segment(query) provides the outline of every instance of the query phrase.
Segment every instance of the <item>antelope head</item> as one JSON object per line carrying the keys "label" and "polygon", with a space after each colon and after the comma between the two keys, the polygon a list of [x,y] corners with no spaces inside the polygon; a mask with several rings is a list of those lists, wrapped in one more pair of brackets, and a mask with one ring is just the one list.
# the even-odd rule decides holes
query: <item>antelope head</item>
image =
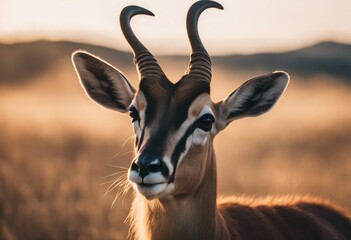
{"label": "antelope head", "polygon": [[129,178],[137,191],[148,199],[160,199],[189,194],[195,191],[207,177],[213,165],[213,137],[234,120],[245,117],[257,116],[270,110],[285,90],[289,80],[288,74],[280,71],[254,78],[246,82],[232,93],[225,100],[215,103],[210,99],[211,60],[199,37],[197,25],[200,14],[207,8],[213,8],[224,9],[220,4],[212,1],[197,1],[189,10],[187,17],[187,31],[192,50],[188,69],[178,82],[171,83],[153,56],[137,38],[131,29],[130,21],[133,16],[141,14],[153,15],[149,10],[136,6],[129,6],[122,10],[120,20],[122,31],[134,54],[136,67],[139,74],[140,82],[138,91],[133,87],[123,73],[106,62],[86,52],[78,51],[73,54],[73,62],[83,87],[90,98],[104,107],[124,113],[129,112],[135,134],[135,158],[132,162],[129,171]]}

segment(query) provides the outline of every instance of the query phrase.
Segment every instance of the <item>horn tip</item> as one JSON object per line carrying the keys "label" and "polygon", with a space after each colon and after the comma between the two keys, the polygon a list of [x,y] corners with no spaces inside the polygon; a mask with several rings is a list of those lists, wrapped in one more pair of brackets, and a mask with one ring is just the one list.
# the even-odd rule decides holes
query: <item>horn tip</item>
{"label": "horn tip", "polygon": [[216,9],[224,10],[223,4],[222,6],[220,3],[213,1],[208,1],[211,2],[211,7],[218,8]]}
{"label": "horn tip", "polygon": [[144,15],[155,16],[152,12],[142,7],[134,5],[128,5],[130,6],[126,6],[121,12],[121,16],[131,14],[130,18],[131,17],[135,15],[144,14]]}
{"label": "horn tip", "polygon": [[204,7],[205,9],[208,8],[212,8],[210,7],[216,8],[222,10],[225,8],[219,3],[214,1],[201,0],[193,4],[194,8],[196,8],[198,6]]}
{"label": "horn tip", "polygon": [[143,12],[142,14],[148,15],[151,16],[155,16],[155,14],[149,10],[144,8],[140,7]]}

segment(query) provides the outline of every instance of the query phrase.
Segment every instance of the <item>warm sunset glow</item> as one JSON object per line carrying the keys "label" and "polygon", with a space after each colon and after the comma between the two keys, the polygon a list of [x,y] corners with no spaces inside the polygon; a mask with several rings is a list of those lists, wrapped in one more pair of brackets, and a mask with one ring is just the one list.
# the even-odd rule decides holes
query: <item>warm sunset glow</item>
{"label": "warm sunset glow", "polygon": [[[143,240],[156,229],[160,239],[224,239],[211,237],[217,225],[238,234],[247,233],[269,240],[259,231],[267,226],[274,236],[291,234],[317,240],[312,234],[323,235],[323,239],[334,239],[323,234],[336,233],[341,239],[351,239],[342,235],[342,227],[349,234],[351,226],[335,218],[337,211],[325,212],[323,205],[292,205],[292,196],[306,196],[317,204],[316,197],[327,200],[351,213],[351,27],[351,0],[218,0],[224,7],[223,11],[214,8],[206,9],[199,19],[199,33],[212,61],[211,65],[203,51],[191,56],[186,27],[186,13],[197,0],[0,0],[0,240],[51,239],[99,240],[104,239],[133,239],[128,228],[135,222]],[[135,16],[131,21],[132,29],[140,40],[150,51],[155,57],[165,75],[161,74],[155,62],[140,51],[135,61],[119,25],[119,16],[122,9],[131,4],[139,5],[152,11],[156,16]],[[279,70],[289,73],[290,82],[280,101],[275,103],[287,84],[287,75]],[[215,6],[219,5],[199,2],[193,8]],[[225,199],[231,202],[215,207],[216,194],[219,203]],[[274,105],[273,109],[258,117],[249,117],[266,111]],[[278,229],[290,225],[294,230]],[[153,196],[150,206],[143,205]],[[273,199],[279,206],[272,208]],[[116,70],[99,59],[109,62]],[[317,226],[306,234],[310,226]],[[294,214],[290,217],[283,212]]]}
{"label": "warm sunset glow", "polygon": [[[194,1],[169,1],[155,0],[146,2],[141,0],[130,1],[124,0],[115,1],[111,0],[104,1],[82,0],[71,1],[65,0],[58,1],[30,0],[26,1],[16,0],[1,0],[0,5],[0,41],[5,42],[27,41],[37,39],[66,40],[73,40],[105,45],[124,50],[128,49],[119,27],[118,19],[119,13],[123,7],[132,4],[140,5],[149,9],[155,13],[156,17],[141,16],[133,20],[133,27],[145,44],[154,52],[161,54],[188,53],[189,48],[186,35],[185,24],[186,13],[189,7]],[[200,29],[202,38],[211,53],[217,54],[234,53],[248,53],[260,51],[279,51],[296,48],[321,41],[329,40],[345,42],[351,42],[351,31],[348,24],[351,20],[351,3],[347,0],[335,0],[287,1],[269,0],[255,1],[221,0],[221,4],[226,8],[222,11],[212,9],[206,12],[200,21]]]}

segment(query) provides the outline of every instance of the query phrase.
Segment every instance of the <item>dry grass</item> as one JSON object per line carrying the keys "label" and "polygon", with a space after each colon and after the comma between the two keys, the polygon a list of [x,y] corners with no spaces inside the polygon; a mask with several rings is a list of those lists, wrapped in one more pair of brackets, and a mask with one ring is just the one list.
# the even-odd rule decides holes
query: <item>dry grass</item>
{"label": "dry grass", "polygon": [[[130,206],[131,194],[125,196],[124,205],[120,199],[110,208],[118,189],[104,196],[109,184],[101,184],[116,179],[120,174],[103,177],[121,170],[105,164],[128,167],[132,154],[132,133],[128,117],[97,107],[84,94],[69,63],[65,62],[55,69],[23,85],[2,87],[0,91],[0,166],[0,239],[126,239],[128,225],[123,223]],[[334,83],[332,78],[320,76],[303,83],[297,81],[298,76],[293,76],[293,80],[285,95],[272,112],[262,117],[237,121],[217,137],[215,142],[219,168],[219,186],[221,194],[255,195],[259,196],[287,194],[311,194],[327,198],[351,209],[351,109],[349,105],[351,101],[351,87]],[[217,100],[227,95],[246,79],[256,73],[234,73],[215,67],[213,86],[213,97]],[[181,74],[182,70],[180,65],[171,75]],[[240,81],[229,81],[234,77]],[[125,72],[130,77],[130,71]]]}

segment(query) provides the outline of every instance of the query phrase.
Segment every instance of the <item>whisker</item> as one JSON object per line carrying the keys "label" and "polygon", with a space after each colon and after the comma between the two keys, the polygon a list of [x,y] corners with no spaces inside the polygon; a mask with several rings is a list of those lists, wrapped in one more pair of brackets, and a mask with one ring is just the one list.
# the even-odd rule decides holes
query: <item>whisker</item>
{"label": "whisker", "polygon": [[116,201],[121,195],[122,191],[120,188],[116,193],[115,197],[111,204],[111,208],[112,208]]}
{"label": "whisker", "polygon": [[[128,176],[128,172],[129,168],[122,166],[110,164],[105,164],[105,166],[120,169],[120,171],[114,172],[102,178],[105,179],[111,177],[117,177],[117,178],[103,183],[100,185],[110,184],[106,190],[104,196],[105,196],[110,193],[116,189],[117,189],[115,196],[111,204],[111,208],[112,208],[118,199],[122,199],[122,206],[124,203],[125,197],[129,191],[131,189],[132,185],[129,181]],[[122,154],[118,153],[113,157],[121,157],[124,155],[131,153],[133,151],[129,151]],[[134,161],[135,159],[131,160]]]}
{"label": "whisker", "polygon": [[125,170],[123,170],[110,174],[103,177],[102,178],[104,179],[115,175],[127,173],[127,171],[124,171],[128,169],[125,169]]}
{"label": "whisker", "polygon": [[125,140],[122,145],[122,149],[123,149],[128,141],[133,140],[133,137],[135,140],[135,135],[133,134]]}
{"label": "whisker", "polygon": [[122,151],[125,147],[128,141],[132,140],[134,136],[135,135],[132,135],[129,137],[123,142],[121,150],[112,157],[109,159],[111,160],[117,157],[121,157],[125,155],[133,152],[134,151],[129,151],[124,153],[121,155],[120,155]]}
{"label": "whisker", "polygon": [[127,170],[129,168],[125,167],[116,165],[109,164],[105,164],[105,166],[116,168]]}
{"label": "whisker", "polygon": [[134,151],[129,151],[122,153],[120,152],[116,154],[112,157],[109,159],[112,160],[118,158],[120,158],[124,156],[133,152]]}
{"label": "whisker", "polygon": [[105,196],[114,189],[119,186],[120,186],[121,183],[120,182],[122,179],[128,177],[125,175],[121,175],[123,176],[118,177],[108,188],[105,193]]}
{"label": "whisker", "polygon": [[131,185],[127,178],[125,179],[119,183],[119,184],[121,188],[117,191],[114,199],[111,205],[111,209],[112,208],[117,200],[118,199],[122,196],[123,196],[122,201],[122,205],[124,204],[124,200],[127,192],[128,192],[131,187]]}
{"label": "whisker", "polygon": [[124,204],[124,200],[126,195],[131,188],[132,188],[132,184],[128,181],[125,181],[125,184],[123,188],[122,194],[123,198],[122,201],[122,205]]}
{"label": "whisker", "polygon": [[108,187],[104,195],[105,197],[110,191],[111,188],[113,190],[116,186],[116,184],[118,180],[114,180],[112,184]]}
{"label": "whisker", "polygon": [[[120,174],[127,174],[127,171],[122,171],[108,175],[104,177],[101,178],[103,179],[114,176]],[[99,185],[104,185],[115,181],[119,178],[111,180],[104,182],[103,182]]]}
{"label": "whisker", "polygon": [[117,181],[115,180],[116,179],[105,182],[101,183],[100,186],[105,185],[112,182]]}

